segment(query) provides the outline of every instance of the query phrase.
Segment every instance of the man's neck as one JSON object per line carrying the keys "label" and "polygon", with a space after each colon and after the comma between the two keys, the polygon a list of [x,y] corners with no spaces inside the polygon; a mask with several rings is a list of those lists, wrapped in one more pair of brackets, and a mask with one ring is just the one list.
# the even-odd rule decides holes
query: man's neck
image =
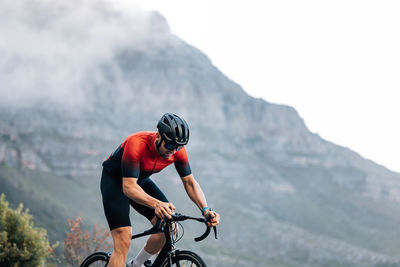
{"label": "man's neck", "polygon": [[157,144],[157,139],[155,139],[154,143],[155,149],[159,156],[161,156],[160,149],[159,151],[162,141],[160,140]]}

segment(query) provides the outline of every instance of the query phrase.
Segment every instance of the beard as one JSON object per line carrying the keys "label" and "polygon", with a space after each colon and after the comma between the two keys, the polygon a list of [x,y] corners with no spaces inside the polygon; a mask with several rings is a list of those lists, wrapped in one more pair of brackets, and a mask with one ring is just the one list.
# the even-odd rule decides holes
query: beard
{"label": "beard", "polygon": [[170,152],[163,148],[161,148],[161,145],[162,141],[159,141],[156,145],[157,151],[161,157],[166,159],[170,158],[173,154],[173,152]]}

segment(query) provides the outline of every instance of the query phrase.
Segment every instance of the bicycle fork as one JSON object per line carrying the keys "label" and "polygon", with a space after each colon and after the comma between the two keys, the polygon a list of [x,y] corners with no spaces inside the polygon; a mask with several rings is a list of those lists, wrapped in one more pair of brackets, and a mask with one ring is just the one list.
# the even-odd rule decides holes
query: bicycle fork
{"label": "bicycle fork", "polygon": [[173,266],[173,262],[172,259],[175,258],[175,254],[176,250],[174,250],[168,253],[168,257],[169,267],[172,267]]}

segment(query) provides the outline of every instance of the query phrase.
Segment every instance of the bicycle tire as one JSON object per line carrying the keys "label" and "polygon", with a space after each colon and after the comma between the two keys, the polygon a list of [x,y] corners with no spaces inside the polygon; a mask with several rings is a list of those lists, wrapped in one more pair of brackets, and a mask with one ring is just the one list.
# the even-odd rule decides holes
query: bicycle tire
{"label": "bicycle tire", "polygon": [[[200,267],[208,267],[199,255],[193,252],[189,251],[177,251],[172,259],[172,263],[173,265],[172,267]],[[160,267],[169,267],[168,260],[167,258]]]}
{"label": "bicycle tire", "polygon": [[110,258],[110,254],[105,252],[95,252],[87,257],[82,263],[80,266],[81,267],[102,267],[107,266]]}

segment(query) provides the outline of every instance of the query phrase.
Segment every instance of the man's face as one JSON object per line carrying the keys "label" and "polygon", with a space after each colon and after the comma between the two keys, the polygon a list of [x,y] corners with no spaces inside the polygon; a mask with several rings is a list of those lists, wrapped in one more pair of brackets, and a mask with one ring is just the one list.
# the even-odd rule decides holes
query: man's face
{"label": "man's face", "polygon": [[[158,147],[158,154],[159,153],[161,157],[168,159],[169,158],[181,148],[177,148],[170,150],[172,149],[167,149],[165,146],[165,141],[160,139],[162,138],[161,137],[159,133],[157,133],[155,143],[156,147]],[[162,143],[158,146],[159,142],[161,142]]]}
{"label": "man's face", "polygon": [[169,158],[175,153],[177,152],[177,149],[170,150],[166,148],[165,147],[165,141],[161,141],[161,144],[159,148],[159,151],[158,151],[161,157],[169,159],[167,158]]}

